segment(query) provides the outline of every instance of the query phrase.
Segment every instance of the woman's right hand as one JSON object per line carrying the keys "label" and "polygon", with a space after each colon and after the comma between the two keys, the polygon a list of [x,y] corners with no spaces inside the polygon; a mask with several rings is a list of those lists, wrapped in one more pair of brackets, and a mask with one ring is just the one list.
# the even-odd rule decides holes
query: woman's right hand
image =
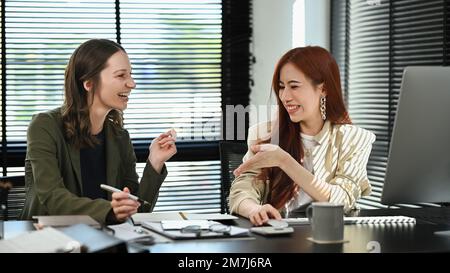
{"label": "woman's right hand", "polygon": [[268,221],[270,219],[274,219],[281,220],[282,218],[278,210],[273,207],[273,206],[269,204],[265,204],[263,205],[259,205],[251,212],[250,213],[248,217],[252,224],[258,226],[262,225]]}
{"label": "woman's right hand", "polygon": [[136,213],[140,205],[141,204],[137,201],[130,199],[128,195],[130,193],[129,188],[125,187],[122,192],[116,192],[112,194],[112,199],[111,204],[116,219],[121,222],[125,221],[126,219]]}
{"label": "woman's right hand", "polygon": [[149,147],[149,154],[148,159],[154,169],[159,173],[160,173],[164,165],[164,163],[177,153],[177,150],[175,142],[176,140],[176,132],[174,129],[170,129],[169,131],[160,135],[154,139]]}

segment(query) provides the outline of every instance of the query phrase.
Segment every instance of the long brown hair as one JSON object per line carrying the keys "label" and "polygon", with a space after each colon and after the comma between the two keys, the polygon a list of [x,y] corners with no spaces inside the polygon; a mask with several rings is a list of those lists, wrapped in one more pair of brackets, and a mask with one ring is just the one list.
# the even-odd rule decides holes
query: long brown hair
{"label": "long brown hair", "polygon": [[[65,97],[62,109],[62,118],[64,126],[66,139],[77,148],[90,146],[93,147],[98,141],[91,133],[91,124],[89,114],[89,108],[92,103],[92,99],[100,84],[100,73],[106,66],[108,60],[112,55],[121,50],[125,52],[124,48],[118,44],[112,41],[104,39],[92,39],[83,43],[74,51],[66,68],[65,73],[65,81],[64,85]],[[109,112],[107,118],[117,125],[121,128],[123,127],[123,115],[121,111],[113,109]],[[91,92],[86,92],[83,83],[88,80],[92,81],[92,88]]]}
{"label": "long brown hair", "polygon": [[[278,127],[271,133],[279,135],[279,146],[288,153],[301,164],[304,153],[300,136],[300,123],[295,123],[291,121],[288,114],[279,97],[279,90],[280,72],[283,66],[289,63],[304,73],[308,80],[315,86],[323,83],[323,88],[327,91],[326,110],[326,118],[333,124],[349,124],[351,121],[343,100],[341,86],[339,70],[338,66],[333,56],[326,50],[317,46],[306,46],[292,49],[283,55],[277,64],[274,73],[272,83],[272,89],[277,98],[278,110]],[[264,181],[270,180],[269,188],[270,190],[268,201],[272,206],[278,209],[282,208],[286,202],[294,196],[295,183],[293,183],[292,179],[278,167],[272,167],[270,168],[264,168],[258,178]],[[269,143],[271,139],[260,141],[260,143]]]}

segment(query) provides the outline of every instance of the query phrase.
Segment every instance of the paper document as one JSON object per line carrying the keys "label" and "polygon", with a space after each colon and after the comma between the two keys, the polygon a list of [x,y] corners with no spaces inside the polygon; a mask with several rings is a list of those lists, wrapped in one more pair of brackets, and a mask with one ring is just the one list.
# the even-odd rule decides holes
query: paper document
{"label": "paper document", "polygon": [[154,212],[152,213],[137,213],[135,214],[131,217],[134,223],[134,224],[139,225],[146,221],[157,222],[159,222],[163,220],[183,220],[183,219],[179,213],[180,212]]}
{"label": "paper document", "polygon": [[200,226],[201,229],[207,229],[213,224],[219,224],[221,223],[205,220],[163,220],[162,222],[161,220],[161,225],[164,230],[179,230],[184,228],[188,226]]}
{"label": "paper document", "polygon": [[81,244],[60,231],[51,227],[48,227],[41,230],[28,232],[10,239],[0,241],[0,253],[59,253],[74,252],[79,253],[81,249]]}
{"label": "paper document", "polygon": [[201,213],[177,212],[154,212],[152,213],[137,213],[132,216],[132,221],[133,219],[134,224],[138,225],[144,222],[148,221],[155,222],[159,222],[163,220],[185,220],[182,215],[189,220],[231,220],[238,219],[238,217],[229,214],[211,213],[205,214]]}
{"label": "paper document", "polygon": [[238,217],[233,215],[228,214],[212,213],[207,214],[195,213],[184,213],[188,220],[233,220],[238,219]]}

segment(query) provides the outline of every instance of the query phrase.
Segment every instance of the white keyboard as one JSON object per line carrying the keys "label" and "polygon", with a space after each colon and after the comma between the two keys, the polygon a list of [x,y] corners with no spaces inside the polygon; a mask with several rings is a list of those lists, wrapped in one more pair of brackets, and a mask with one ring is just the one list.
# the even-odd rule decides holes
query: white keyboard
{"label": "white keyboard", "polygon": [[[389,224],[408,223],[415,224],[417,219],[411,217],[401,216],[364,216],[362,217],[344,217],[344,223],[347,224]],[[292,225],[305,225],[310,224],[308,218],[284,218],[283,220]]]}

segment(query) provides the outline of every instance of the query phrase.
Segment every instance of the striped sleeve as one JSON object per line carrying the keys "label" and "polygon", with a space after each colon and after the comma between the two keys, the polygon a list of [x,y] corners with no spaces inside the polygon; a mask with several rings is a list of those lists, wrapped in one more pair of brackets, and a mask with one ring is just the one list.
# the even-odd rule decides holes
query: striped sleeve
{"label": "striped sleeve", "polygon": [[328,202],[344,204],[344,208],[347,213],[349,211],[354,207],[356,202],[361,196],[370,194],[370,186],[367,175],[367,164],[372,148],[372,144],[375,140],[375,135],[369,131],[353,126],[346,126],[342,142],[340,147],[342,156],[338,160],[338,166],[334,177],[328,182],[331,186],[330,191],[330,198]]}

